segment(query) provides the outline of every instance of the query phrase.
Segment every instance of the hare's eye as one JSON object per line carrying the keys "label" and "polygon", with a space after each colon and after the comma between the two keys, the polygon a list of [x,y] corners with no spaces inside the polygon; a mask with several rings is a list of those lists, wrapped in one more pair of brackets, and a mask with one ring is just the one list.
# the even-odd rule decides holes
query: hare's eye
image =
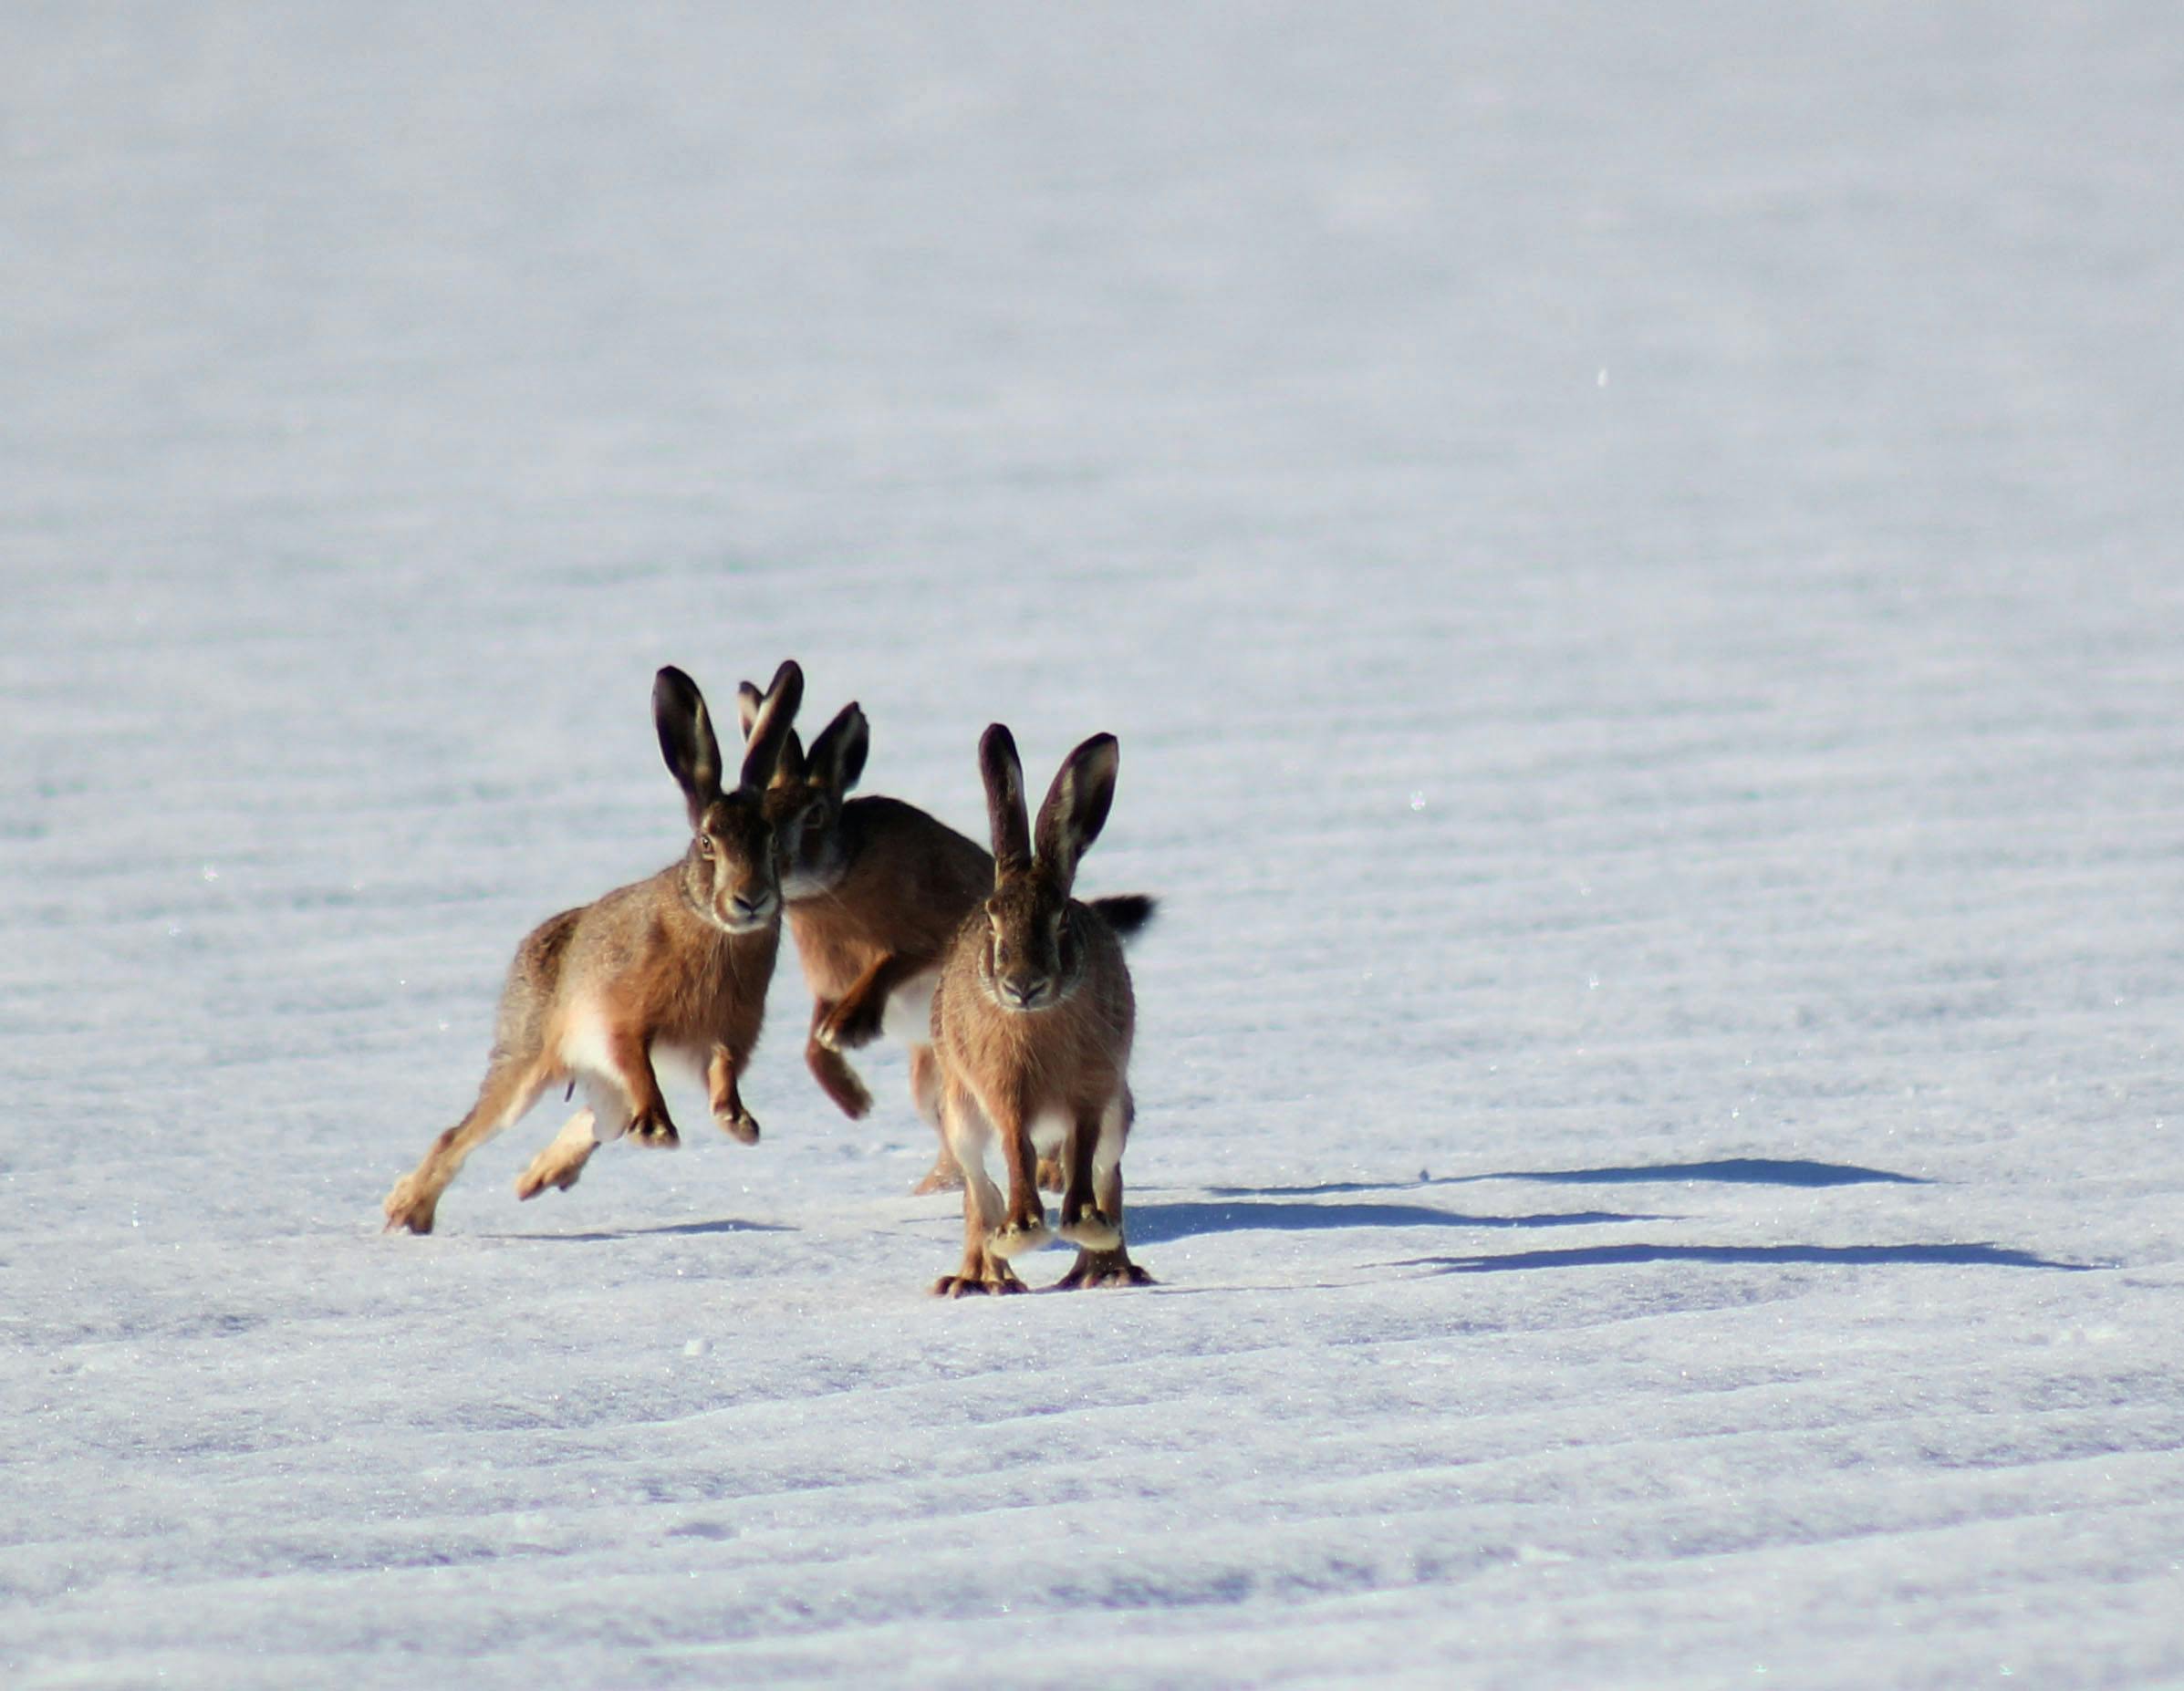
{"label": "hare's eye", "polygon": [[712,839],[707,835],[700,834],[694,837],[700,856],[710,858],[713,856],[714,848]]}

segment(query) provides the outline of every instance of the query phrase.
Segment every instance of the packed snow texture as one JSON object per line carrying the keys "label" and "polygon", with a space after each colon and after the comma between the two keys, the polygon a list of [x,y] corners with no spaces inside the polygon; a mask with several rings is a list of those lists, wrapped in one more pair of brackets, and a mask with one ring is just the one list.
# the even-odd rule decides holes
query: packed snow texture
{"label": "packed snow texture", "polygon": [[[1,1052],[15,1094],[0,1138],[0,1677],[12,1686],[942,1685],[2131,1686],[2184,1683],[2184,29],[2172,5],[671,6],[13,5],[0,15]],[[731,1145],[685,1091],[680,1154],[608,1146],[574,1190],[518,1206],[512,1179],[562,1119],[557,1099],[472,1161],[427,1240],[380,1233],[380,1197],[473,1095],[506,957],[536,921],[669,862],[685,835],[647,709],[654,668],[678,662],[721,699],[794,654],[817,720],[857,697],[874,727],[867,783],[978,833],[977,734],[1008,721],[1037,786],[1086,733],[1120,736],[1119,795],[1079,890],[1158,892],[1163,913],[1130,952],[1140,1001],[1128,1237],[1158,1288],[944,1303],[924,1295],[961,1243],[956,1201],[909,1195],[932,1154],[893,1047],[858,1057],[881,1106],[851,1124],[804,1073],[805,996],[787,949],[746,1095],[765,1138]]]}

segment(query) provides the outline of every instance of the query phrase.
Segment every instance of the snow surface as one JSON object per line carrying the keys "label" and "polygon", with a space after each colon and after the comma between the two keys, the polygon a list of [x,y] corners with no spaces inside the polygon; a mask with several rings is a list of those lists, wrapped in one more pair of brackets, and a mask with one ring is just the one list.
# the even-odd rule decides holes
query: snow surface
{"label": "snow surface", "polygon": [[[20,4],[0,10],[0,1053],[15,1095],[0,1136],[0,1678],[11,1686],[944,1685],[2184,1685],[2183,1002],[2184,647],[2184,29],[2172,5],[808,6]],[[977,827],[976,734],[1005,718],[1037,773],[1095,728],[1122,738],[1120,794],[1083,889],[1158,891],[1165,913],[1132,952],[1141,1001],[1130,1235],[1158,1289],[944,1304],[923,1296],[960,1238],[952,1200],[907,1195],[931,1154],[894,1051],[863,1060],[883,1108],[849,1125],[804,1075],[800,981],[785,960],[748,1097],[765,1141],[603,1151],[575,1191],[517,1206],[511,1180],[561,1118],[546,1107],[472,1162],[427,1240],[380,1236],[379,1199],[471,1097],[505,958],[533,922],[666,862],[682,825],[646,714],[652,669],[677,661],[721,697],[794,653],[819,711],[860,698],[875,729],[868,783]]]}

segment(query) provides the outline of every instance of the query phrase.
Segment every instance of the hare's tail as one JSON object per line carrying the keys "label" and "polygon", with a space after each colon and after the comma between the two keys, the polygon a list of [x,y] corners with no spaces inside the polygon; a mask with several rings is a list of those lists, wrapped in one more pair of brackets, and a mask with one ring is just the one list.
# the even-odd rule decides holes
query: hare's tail
{"label": "hare's tail", "polygon": [[1159,901],[1149,895],[1132,894],[1105,897],[1088,900],[1089,907],[1099,914],[1118,939],[1128,940],[1134,938],[1148,926],[1157,912]]}

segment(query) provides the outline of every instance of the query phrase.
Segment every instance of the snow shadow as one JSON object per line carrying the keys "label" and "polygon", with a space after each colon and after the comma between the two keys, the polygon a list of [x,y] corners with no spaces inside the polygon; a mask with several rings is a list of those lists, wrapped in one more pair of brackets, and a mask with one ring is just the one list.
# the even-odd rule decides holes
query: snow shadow
{"label": "snow shadow", "polygon": [[1929,1178],[1860,1166],[1768,1158],[1729,1158],[1682,1164],[1639,1165],[1573,1170],[1513,1171],[1461,1177],[1451,1183],[1496,1179],[1517,1179],[1565,1184],[1703,1181],[1732,1184],[1757,1184],[1814,1188],[1870,1183],[1929,1184]]}
{"label": "snow shadow", "polygon": [[534,1232],[482,1234],[476,1236],[499,1240],[536,1242],[597,1243],[645,1238],[750,1233],[791,1232],[798,1229],[789,1225],[725,1219],[717,1220],[567,1233]]}
{"label": "snow shadow", "polygon": [[1962,1243],[1848,1246],[1680,1246],[1641,1243],[1519,1252],[1495,1256],[1420,1258],[1388,1266],[1430,1268],[1440,1273],[1481,1273],[1540,1269],[1596,1267],[1676,1261],[1838,1265],[1921,1265],[1971,1266],[2090,1271],[2101,1265],[2054,1260],[2025,1251],[1981,1241]]}
{"label": "snow shadow", "polygon": [[1228,1198],[1305,1197],[1509,1180],[1562,1184],[1690,1183],[1759,1184],[1813,1188],[1870,1183],[1929,1184],[1928,1178],[1865,1167],[1805,1160],[1759,1158],[1726,1158],[1691,1163],[1616,1166],[1587,1169],[1510,1170],[1468,1176],[1420,1177],[1416,1179],[1378,1182],[1340,1182],[1289,1187],[1208,1188],[1213,1196]]}
{"label": "snow shadow", "polygon": [[1128,1206],[1127,1231],[1132,1247],[1205,1234],[1250,1230],[1297,1231],[1350,1228],[1427,1227],[1504,1229],[1661,1220],[1661,1216],[1595,1211],[1560,1212],[1524,1216],[1481,1216],[1444,1210],[1426,1205],[1404,1203],[1286,1203],[1250,1200],[1232,1202],[1150,1202],[1132,1199]]}

